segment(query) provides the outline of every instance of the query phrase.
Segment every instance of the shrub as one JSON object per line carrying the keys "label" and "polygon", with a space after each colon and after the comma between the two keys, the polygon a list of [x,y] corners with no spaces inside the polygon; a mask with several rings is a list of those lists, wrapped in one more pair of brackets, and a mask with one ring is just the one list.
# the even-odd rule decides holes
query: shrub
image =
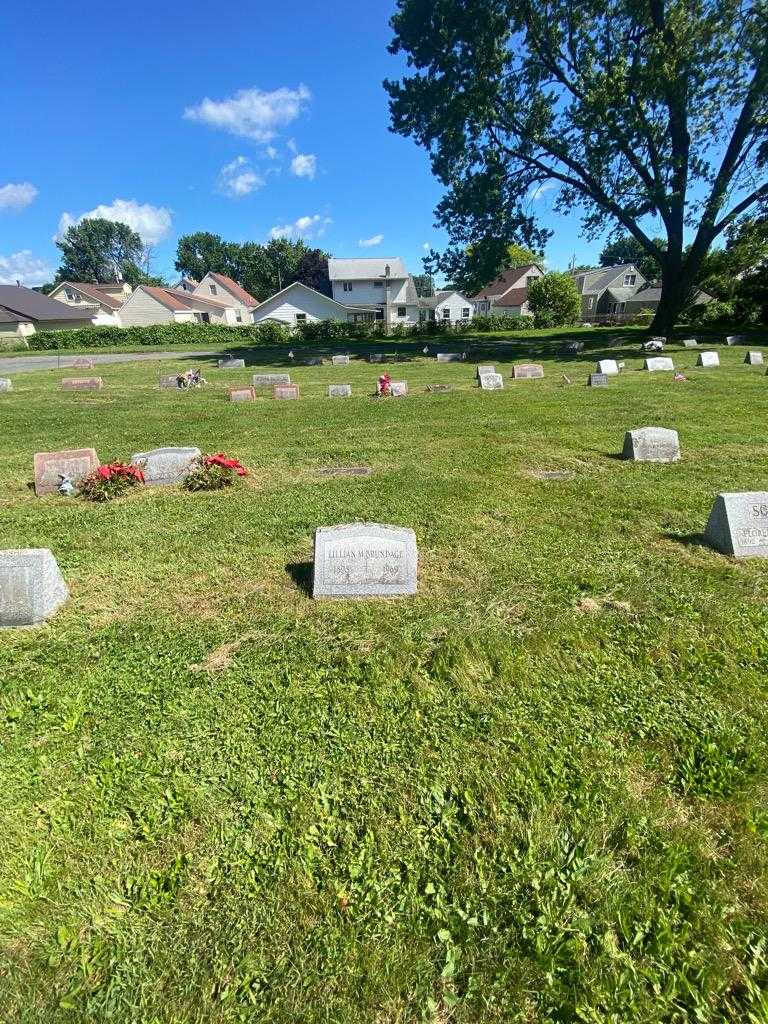
{"label": "shrub", "polygon": [[693,324],[712,324],[730,322],[734,319],[735,311],[733,303],[716,300],[691,307],[688,311],[687,320]]}
{"label": "shrub", "polygon": [[77,492],[87,500],[98,502],[104,502],[124,495],[128,490],[137,485],[144,483],[144,474],[138,466],[118,462],[114,462],[99,467],[81,481]]}
{"label": "shrub", "polygon": [[106,326],[56,331],[42,331],[28,336],[30,350],[82,349],[124,346],[159,345],[173,347],[193,344],[262,345],[285,344],[290,336],[290,330],[285,326],[272,321],[238,327],[228,325],[191,323],[187,324],[161,324],[144,327],[125,327]]}
{"label": "shrub", "polygon": [[190,472],[183,481],[183,487],[191,491],[218,490],[232,485],[237,477],[247,475],[247,471],[236,459],[228,457],[221,453],[210,455],[204,455],[194,463]]}
{"label": "shrub", "polygon": [[533,312],[536,327],[553,327],[570,325],[578,322],[581,308],[581,301],[573,277],[566,272],[549,272],[531,282],[528,289],[529,303]]}
{"label": "shrub", "polygon": [[472,329],[483,333],[496,331],[505,332],[525,330],[534,327],[533,318],[528,316],[515,316],[508,314],[476,315],[471,323]]}

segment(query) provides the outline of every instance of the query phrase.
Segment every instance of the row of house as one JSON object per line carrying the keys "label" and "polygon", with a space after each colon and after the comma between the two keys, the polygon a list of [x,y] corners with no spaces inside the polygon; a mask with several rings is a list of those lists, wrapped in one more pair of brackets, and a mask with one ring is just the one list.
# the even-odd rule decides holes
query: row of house
{"label": "row of house", "polygon": [[[47,296],[23,287],[0,286],[0,336],[29,334],[36,330],[105,325],[128,327],[172,323],[213,323],[233,326],[272,321],[295,327],[303,322],[324,320],[361,321],[383,321],[390,326],[430,321],[447,323],[470,322],[475,315],[520,316],[530,314],[529,286],[544,273],[543,266],[533,264],[505,271],[478,293],[469,297],[454,289],[441,290],[431,297],[418,296],[413,278],[400,258],[330,259],[328,265],[330,297],[296,281],[261,302],[226,275],[210,272],[199,282],[183,277],[173,288],[143,285],[134,288],[122,282],[103,284],[63,281]],[[644,310],[655,311],[662,291],[656,284],[647,281],[634,264],[584,270],[573,275],[581,300],[582,322],[627,321]],[[696,303],[711,301],[711,297],[700,291],[695,298]]]}

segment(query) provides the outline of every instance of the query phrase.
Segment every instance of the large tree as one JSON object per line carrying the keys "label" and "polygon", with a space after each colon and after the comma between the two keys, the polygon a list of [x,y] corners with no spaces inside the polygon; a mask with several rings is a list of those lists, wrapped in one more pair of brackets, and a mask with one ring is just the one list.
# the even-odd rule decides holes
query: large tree
{"label": "large tree", "polygon": [[219,235],[208,232],[197,232],[189,235],[181,236],[177,244],[176,270],[184,275],[199,281],[210,271],[231,276],[237,271],[236,260],[238,247],[224,241]]}
{"label": "large tree", "polygon": [[[545,182],[557,186],[556,210],[580,212],[587,235],[595,237],[607,229],[629,233],[661,266],[662,294],[653,329],[666,334],[689,299],[702,261],[710,246],[738,217],[768,195],[768,10],[765,0],[519,0],[398,0],[391,53],[404,53],[415,72],[398,82],[386,81],[394,130],[429,147],[434,172],[449,188],[436,213],[453,241],[464,245],[493,235],[493,227],[538,248],[542,234],[532,213]],[[652,216],[661,221],[666,247],[656,244],[647,227]]]}
{"label": "large tree", "polygon": [[464,246],[454,244],[443,254],[432,251],[423,261],[425,269],[429,275],[441,273],[453,282],[460,291],[469,296],[475,294],[498,277],[505,269],[516,269],[534,263],[543,264],[543,254],[509,240],[502,232],[494,236],[488,236]]}
{"label": "large tree", "polygon": [[70,226],[62,238],[57,239],[56,244],[62,253],[61,264],[56,274],[55,283],[65,280],[85,282],[108,282],[124,278],[133,282],[142,274],[139,265],[144,259],[145,253],[141,237],[126,224],[100,218],[88,218]]}

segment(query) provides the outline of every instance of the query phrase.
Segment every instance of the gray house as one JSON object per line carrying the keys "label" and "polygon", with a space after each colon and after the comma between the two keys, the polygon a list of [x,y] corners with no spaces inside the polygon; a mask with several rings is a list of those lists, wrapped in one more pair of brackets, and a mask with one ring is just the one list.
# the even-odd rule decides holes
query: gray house
{"label": "gray house", "polygon": [[633,298],[648,282],[633,264],[608,267],[603,267],[578,273],[574,276],[581,299],[581,319],[585,321],[594,320],[598,322],[608,318],[626,316],[627,305]]}

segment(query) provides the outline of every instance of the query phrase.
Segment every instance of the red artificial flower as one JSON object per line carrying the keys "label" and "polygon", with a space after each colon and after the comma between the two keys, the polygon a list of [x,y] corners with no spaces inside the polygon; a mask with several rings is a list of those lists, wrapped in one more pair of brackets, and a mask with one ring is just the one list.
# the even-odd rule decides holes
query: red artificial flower
{"label": "red artificial flower", "polygon": [[219,466],[219,467],[233,470],[237,475],[242,476],[247,475],[247,471],[237,459],[228,457],[223,453],[217,453],[212,455],[208,455],[204,457],[203,462],[205,466]]}

